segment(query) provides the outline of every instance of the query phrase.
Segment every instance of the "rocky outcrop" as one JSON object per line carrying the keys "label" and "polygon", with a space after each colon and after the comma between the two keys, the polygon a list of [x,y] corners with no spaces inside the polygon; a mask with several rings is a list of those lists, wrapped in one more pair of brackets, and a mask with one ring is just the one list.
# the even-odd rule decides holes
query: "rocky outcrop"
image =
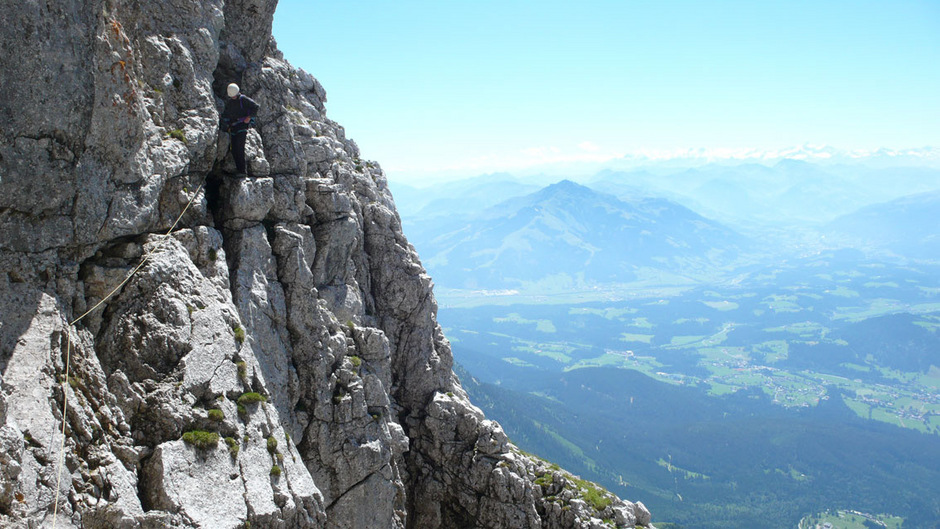
{"label": "rocky outcrop", "polygon": [[[0,98],[0,523],[5,527],[155,527],[426,528],[449,527],[629,527],[650,522],[643,505],[621,501],[521,452],[470,402],[453,373],[451,350],[437,322],[431,281],[405,238],[381,167],[361,159],[357,146],[325,114],[325,91],[312,76],[285,63],[270,35],[274,0],[127,2],[119,0],[34,0],[2,10]],[[259,128],[250,132],[248,147],[254,179],[225,176],[232,163],[217,127],[222,90],[233,80],[260,103]]]}

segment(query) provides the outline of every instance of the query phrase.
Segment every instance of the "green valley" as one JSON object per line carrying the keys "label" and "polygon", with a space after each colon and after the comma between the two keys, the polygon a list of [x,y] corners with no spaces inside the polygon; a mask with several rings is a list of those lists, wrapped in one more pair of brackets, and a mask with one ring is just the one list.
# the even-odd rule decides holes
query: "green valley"
{"label": "green valley", "polygon": [[[931,299],[937,275],[903,269],[891,271],[879,263],[864,263],[852,268],[801,276],[794,270],[775,269],[772,282],[765,279],[719,291],[694,289],[670,297],[578,305],[516,305],[505,307],[484,306],[468,309],[442,308],[442,318],[458,351],[465,347],[503,351],[511,361],[559,371],[600,366],[634,369],[666,382],[702,388],[714,396],[760,387],[774,403],[785,407],[814,406],[837,390],[849,408],[862,417],[940,435],[940,358],[933,346],[939,345],[940,309]],[[880,362],[874,351],[866,351],[868,328],[874,321],[913,341],[924,340],[914,369],[902,357]],[[814,259],[809,266],[832,268],[836,264]],[[887,276],[896,276],[899,282],[878,283]],[[852,291],[851,304],[845,302],[845,292]],[[893,290],[894,298],[885,297],[885,289]]]}
{"label": "green valley", "polygon": [[[474,401],[500,422],[520,447],[572,469],[620,494],[643,498],[663,522],[676,523],[675,527],[793,527],[810,513],[854,509],[903,515],[910,527],[935,527],[926,521],[940,519],[940,336],[940,312],[936,307],[940,268],[924,266],[915,269],[883,262],[843,259],[833,254],[823,254],[739,276],[735,281],[652,296],[624,295],[622,300],[574,304],[442,307],[439,315],[465,373],[461,376]],[[775,522],[755,522],[775,512]]]}

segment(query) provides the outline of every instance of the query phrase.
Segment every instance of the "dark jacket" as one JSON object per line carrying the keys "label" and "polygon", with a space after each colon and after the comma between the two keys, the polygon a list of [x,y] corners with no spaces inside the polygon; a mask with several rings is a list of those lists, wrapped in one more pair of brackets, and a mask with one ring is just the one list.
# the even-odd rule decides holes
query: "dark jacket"
{"label": "dark jacket", "polygon": [[259,105],[252,99],[240,93],[237,98],[226,98],[224,109],[221,116],[221,126],[223,130],[234,133],[245,131],[250,127],[250,124],[237,122],[244,117],[254,117],[259,109]]}

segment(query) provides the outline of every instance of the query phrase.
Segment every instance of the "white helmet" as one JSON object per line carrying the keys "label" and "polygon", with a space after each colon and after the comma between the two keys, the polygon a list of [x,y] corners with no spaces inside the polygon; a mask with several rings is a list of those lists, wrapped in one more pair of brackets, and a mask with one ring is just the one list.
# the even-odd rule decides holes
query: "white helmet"
{"label": "white helmet", "polygon": [[239,93],[239,88],[237,84],[233,83],[230,83],[227,88],[227,92],[228,96],[232,98],[236,97]]}

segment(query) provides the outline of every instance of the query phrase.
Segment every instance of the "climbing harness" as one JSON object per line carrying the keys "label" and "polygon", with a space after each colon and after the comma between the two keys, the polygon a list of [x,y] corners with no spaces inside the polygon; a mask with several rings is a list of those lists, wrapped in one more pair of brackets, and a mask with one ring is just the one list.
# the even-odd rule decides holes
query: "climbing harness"
{"label": "climbing harness", "polygon": [[96,310],[119,291],[148,261],[151,255],[162,249],[162,245],[168,239],[203,188],[205,184],[200,184],[193,195],[176,220],[165,234],[160,242],[145,253],[138,265],[131,270],[123,280],[102,299],[80,316],[69,323],[65,328],[67,345],[65,364],[65,376],[62,382],[63,399],[61,441],[57,461],[57,475],[52,528],[56,529],[61,481],[61,472],[64,459],[64,450],[68,404],[68,392],[65,386],[69,382],[71,347],[71,327]]}

